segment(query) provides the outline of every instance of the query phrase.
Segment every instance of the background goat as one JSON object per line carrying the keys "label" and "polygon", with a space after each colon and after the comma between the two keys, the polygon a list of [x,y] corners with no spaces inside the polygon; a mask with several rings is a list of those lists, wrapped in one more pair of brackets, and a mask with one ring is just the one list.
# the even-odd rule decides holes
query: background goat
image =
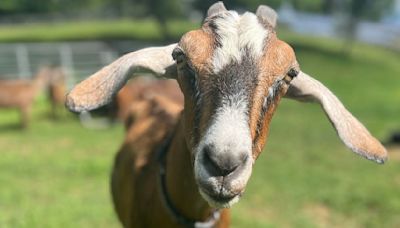
{"label": "background goat", "polygon": [[47,84],[49,78],[51,73],[51,69],[47,67],[41,67],[38,72],[34,78],[30,80],[23,79],[11,80],[0,80],[0,108],[16,108],[19,110],[21,117],[21,126],[25,128],[28,126],[31,109],[33,103],[38,94],[44,89]]}
{"label": "background goat", "polygon": [[[163,102],[153,102],[152,107],[162,107],[159,112],[168,114],[162,117],[157,113],[147,112],[138,124],[133,124],[127,134],[126,140],[117,156],[112,177],[112,192],[117,213],[125,227],[164,227],[195,226],[195,221],[214,221],[208,226],[225,227],[229,225],[229,213],[227,209],[239,200],[251,175],[252,169],[265,144],[270,123],[273,114],[282,97],[319,103],[323,109],[345,145],[357,153],[371,160],[381,163],[385,161],[387,153],[384,147],[367,131],[363,125],[350,114],[336,97],[322,84],[300,70],[292,48],[284,42],[278,39],[275,32],[277,14],[267,6],[260,6],[255,14],[247,13],[240,15],[233,11],[227,11],[222,3],[216,3],[208,9],[208,14],[201,28],[187,33],[183,36],[179,43],[163,47],[143,49],[126,55],[101,70],[75,87],[67,98],[67,106],[72,110],[78,112],[95,108],[108,103],[131,75],[145,71],[150,71],[157,75],[176,79],[184,96],[184,109],[180,116]],[[160,155],[164,156],[165,164],[157,159]],[[219,217],[213,210],[220,209]],[[133,132],[136,137],[128,137]],[[158,175],[159,170],[166,175]],[[166,186],[161,185],[164,179]]]}
{"label": "background goat", "polygon": [[149,99],[153,96],[160,95],[172,102],[179,104],[183,104],[183,98],[182,94],[179,89],[179,85],[175,81],[171,80],[155,80],[154,78],[142,77],[137,77],[128,83],[120,90],[116,96],[114,108],[115,108],[117,112],[116,115],[118,119],[124,121],[127,129],[130,125],[134,118],[132,108],[137,110],[137,103],[143,102],[145,100]]}

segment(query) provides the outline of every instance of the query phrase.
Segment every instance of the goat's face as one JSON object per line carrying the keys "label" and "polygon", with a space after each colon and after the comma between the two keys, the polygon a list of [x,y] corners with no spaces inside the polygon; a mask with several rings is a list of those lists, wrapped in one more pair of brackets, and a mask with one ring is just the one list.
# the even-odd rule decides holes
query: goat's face
{"label": "goat's face", "polygon": [[233,11],[224,10],[208,17],[205,21],[201,29],[190,32],[183,36],[180,42],[173,52],[173,57],[177,61],[178,75],[178,81],[185,97],[185,125],[188,145],[192,150],[195,177],[202,195],[211,205],[218,207],[227,207],[238,200],[243,191],[250,176],[253,164],[263,148],[268,130],[269,123],[281,96],[286,93],[287,88],[292,78],[299,72],[294,53],[291,47],[276,37],[273,26],[267,21],[251,13],[240,15]]}

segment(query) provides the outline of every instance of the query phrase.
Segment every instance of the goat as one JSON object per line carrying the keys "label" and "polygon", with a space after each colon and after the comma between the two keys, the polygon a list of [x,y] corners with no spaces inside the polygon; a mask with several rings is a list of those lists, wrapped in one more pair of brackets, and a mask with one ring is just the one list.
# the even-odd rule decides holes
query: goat
{"label": "goat", "polygon": [[183,104],[183,98],[182,94],[179,89],[179,85],[175,81],[171,80],[158,80],[150,79],[147,77],[137,77],[128,83],[120,90],[116,96],[115,100],[116,118],[120,120],[125,122],[127,130],[128,129],[132,120],[132,112],[131,107],[136,105],[137,102],[142,102],[147,97],[154,96],[158,94],[162,95],[167,98],[172,102],[179,104]]}
{"label": "goat", "polygon": [[48,84],[48,96],[51,107],[51,112],[52,116],[54,119],[58,117],[61,111],[64,110],[64,106],[66,93],[67,92],[66,85],[66,78],[64,73],[61,67],[52,67],[50,76]]}
{"label": "goat", "polygon": [[255,14],[247,12],[241,15],[226,9],[221,1],[210,7],[201,28],[184,34],[178,44],[143,49],[124,55],[74,87],[67,97],[66,104],[74,113],[89,110],[108,103],[130,76],[144,72],[151,72],[160,77],[173,78],[177,81],[184,96],[183,112],[179,114],[175,111],[165,111],[170,107],[161,102],[145,105],[164,107],[157,113],[145,112],[141,119],[130,126],[124,143],[117,155],[112,175],[111,188],[116,211],[124,227],[229,227],[229,208],[239,200],[251,175],[253,166],[264,147],[272,116],[282,97],[292,99],[319,103],[344,144],[356,153],[378,163],[384,163],[387,157],[386,150],[344,106],[333,93],[320,82],[300,70],[293,49],[287,44],[277,38],[275,31],[277,14],[268,6],[260,6]]}
{"label": "goat", "polygon": [[36,97],[39,93],[45,87],[51,72],[50,68],[46,67],[42,67],[38,72],[35,77],[31,80],[22,79],[12,80],[0,80],[0,108],[15,108],[19,109],[21,117],[21,127],[25,128],[28,126],[31,109],[33,103]]}

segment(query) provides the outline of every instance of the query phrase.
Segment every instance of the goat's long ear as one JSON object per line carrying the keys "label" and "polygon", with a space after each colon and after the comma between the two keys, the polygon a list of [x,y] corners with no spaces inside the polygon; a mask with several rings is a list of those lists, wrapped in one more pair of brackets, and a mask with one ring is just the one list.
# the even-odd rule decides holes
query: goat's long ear
{"label": "goat's long ear", "polygon": [[384,163],[387,158],[387,154],[386,150],[378,140],[372,136],[364,126],[348,111],[334,94],[320,82],[306,74],[301,71],[293,80],[285,97],[307,102],[318,102],[322,107],[333,126],[336,129],[337,133],[346,146],[356,153],[370,160],[374,160],[378,163]]}
{"label": "goat's long ear", "polygon": [[71,111],[80,112],[97,108],[110,102],[113,96],[119,91],[130,77],[136,73],[149,72],[158,76],[171,77],[176,75],[176,65],[171,55],[176,44],[172,44],[164,47],[155,47],[143,49],[124,55],[109,65],[103,68],[85,80],[76,85],[67,96],[66,105]]}

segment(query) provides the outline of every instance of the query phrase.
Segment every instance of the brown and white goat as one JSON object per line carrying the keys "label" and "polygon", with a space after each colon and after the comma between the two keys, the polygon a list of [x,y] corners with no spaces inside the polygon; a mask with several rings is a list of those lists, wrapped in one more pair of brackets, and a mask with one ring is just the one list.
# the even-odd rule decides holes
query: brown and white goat
{"label": "brown and white goat", "polygon": [[31,80],[22,79],[10,80],[0,80],[0,108],[15,108],[19,109],[21,117],[21,126],[25,128],[28,126],[31,109],[33,103],[36,97],[45,86],[51,73],[51,69],[47,67],[42,67],[38,72],[35,77]]}
{"label": "brown and white goat", "polygon": [[[383,163],[387,156],[386,150],[366,129],[363,125],[350,114],[333,93],[317,80],[301,71],[292,48],[284,42],[278,39],[275,32],[276,14],[273,10],[265,6],[260,6],[255,14],[247,12],[241,15],[233,11],[227,11],[221,2],[213,5],[208,11],[208,15],[200,29],[188,32],[183,36],[178,44],[144,49],[125,55],[82,82],[73,89],[67,98],[67,106],[72,110],[78,112],[95,108],[109,102],[130,76],[142,72],[151,72],[156,75],[176,79],[184,96],[184,108],[180,116],[176,111],[159,111],[167,116],[159,117],[160,113],[146,113],[142,120],[131,126],[135,134],[133,139],[128,136],[117,156],[112,177],[112,193],[117,214],[125,227],[179,227],[183,226],[224,227],[229,226],[229,213],[227,208],[237,202],[244,191],[256,160],[264,147],[272,115],[282,97],[319,103],[345,145],[355,152],[378,163]],[[193,221],[205,221],[208,219],[216,223],[196,224]],[[221,209],[221,215],[212,217],[214,209]],[[166,159],[165,163],[157,161],[157,153]],[[163,110],[167,110],[171,106],[166,105]],[[161,100],[158,105],[152,105],[162,107]]]}

